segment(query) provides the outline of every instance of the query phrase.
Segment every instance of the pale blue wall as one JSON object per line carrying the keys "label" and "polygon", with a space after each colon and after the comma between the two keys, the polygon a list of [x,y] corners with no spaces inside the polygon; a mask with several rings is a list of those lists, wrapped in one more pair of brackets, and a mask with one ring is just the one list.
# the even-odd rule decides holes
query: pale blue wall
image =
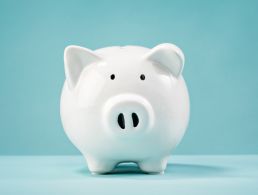
{"label": "pale blue wall", "polygon": [[64,79],[63,66],[63,48],[70,44],[77,44],[94,49],[105,46],[134,44],[151,47],[163,42],[177,43],[185,52],[186,60],[184,75],[189,87],[191,99],[191,120],[188,131],[183,141],[175,153],[193,154],[198,153],[208,154],[249,153],[258,153],[258,33],[258,1],[231,1],[218,3],[218,1],[167,1],[158,0],[154,1],[66,1],[5,1],[1,0],[0,5],[0,132],[0,154],[78,154],[63,132],[59,116],[59,97]]}

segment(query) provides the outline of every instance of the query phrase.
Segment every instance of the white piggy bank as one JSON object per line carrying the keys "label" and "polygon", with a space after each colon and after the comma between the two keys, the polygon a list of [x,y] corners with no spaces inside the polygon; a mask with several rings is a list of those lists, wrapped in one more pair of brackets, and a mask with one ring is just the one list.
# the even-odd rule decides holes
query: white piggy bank
{"label": "white piggy bank", "polygon": [[166,43],[158,45],[152,49],[138,46],[127,46],[121,47],[117,46],[102,48],[94,51],[78,46],[69,46],[65,49],[64,56],[66,81],[63,88],[61,99],[61,119],[66,133],[72,142],[80,151],[84,156],[88,164],[88,167],[91,172],[100,174],[110,172],[118,164],[122,162],[135,162],[143,172],[152,173],[163,173],[166,167],[168,158],[172,150],[179,143],[185,132],[189,118],[189,99],[188,92],[182,73],[184,62],[184,56],[181,50],[175,45]]}

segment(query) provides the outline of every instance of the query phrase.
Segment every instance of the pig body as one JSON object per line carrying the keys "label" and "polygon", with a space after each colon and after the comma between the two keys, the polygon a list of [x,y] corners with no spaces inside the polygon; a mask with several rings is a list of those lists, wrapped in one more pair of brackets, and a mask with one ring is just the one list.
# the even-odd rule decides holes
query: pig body
{"label": "pig body", "polygon": [[64,54],[66,79],[61,96],[61,118],[66,134],[83,155],[87,161],[88,167],[91,172],[100,174],[112,171],[116,165],[122,162],[136,162],[141,170],[148,173],[162,173],[165,169],[167,164],[167,160],[172,151],[180,141],[184,134],[189,120],[189,100],[187,88],[184,80],[182,76],[182,72],[184,63],[184,57],[182,51],[174,45],[170,44],[162,44],[150,49],[138,46],[112,47],[103,48],[94,51],[84,48],[76,46],[68,46],[65,50]]}

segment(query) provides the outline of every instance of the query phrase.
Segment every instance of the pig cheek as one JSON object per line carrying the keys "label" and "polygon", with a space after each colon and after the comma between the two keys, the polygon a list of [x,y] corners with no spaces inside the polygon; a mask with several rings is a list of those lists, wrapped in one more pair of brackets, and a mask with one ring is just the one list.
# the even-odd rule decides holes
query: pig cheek
{"label": "pig cheek", "polygon": [[96,105],[97,101],[101,96],[101,94],[105,86],[106,82],[105,78],[99,73],[98,72],[94,72],[85,76],[85,78],[78,88],[77,91],[77,102],[79,107],[85,108],[92,107],[95,105]]}

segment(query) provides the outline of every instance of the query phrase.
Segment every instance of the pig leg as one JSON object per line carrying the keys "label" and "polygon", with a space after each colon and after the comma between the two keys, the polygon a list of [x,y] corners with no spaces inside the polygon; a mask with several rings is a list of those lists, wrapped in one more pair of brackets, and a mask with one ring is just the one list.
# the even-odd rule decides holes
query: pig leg
{"label": "pig leg", "polygon": [[138,163],[139,168],[144,172],[148,173],[157,174],[163,174],[165,169],[167,165],[167,161],[168,157],[164,157],[162,158],[153,158],[144,160]]}
{"label": "pig leg", "polygon": [[110,161],[112,160],[107,160],[91,157],[88,156],[86,157],[85,158],[87,162],[89,171],[93,174],[102,174],[107,173],[113,170],[116,165],[116,162]]}

